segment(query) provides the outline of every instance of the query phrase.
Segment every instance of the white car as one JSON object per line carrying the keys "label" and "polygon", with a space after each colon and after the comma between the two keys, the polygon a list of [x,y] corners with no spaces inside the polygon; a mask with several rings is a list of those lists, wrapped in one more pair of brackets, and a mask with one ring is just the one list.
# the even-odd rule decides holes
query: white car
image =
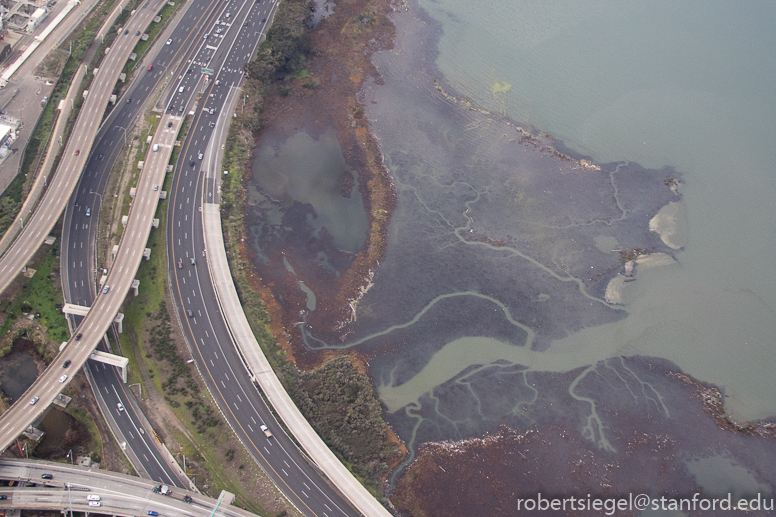
{"label": "white car", "polygon": [[89,501],[89,506],[97,507],[101,506],[101,502],[99,501]]}
{"label": "white car", "polygon": [[124,407],[122,403],[120,401],[117,405],[117,408],[119,412],[123,412],[124,411]]}
{"label": "white car", "polygon": [[30,405],[35,405],[39,399],[40,398],[36,396],[32,398],[30,402]]}
{"label": "white car", "polygon": [[87,500],[92,501],[100,501],[101,499],[102,498],[98,495],[88,495],[87,498]]}
{"label": "white car", "polygon": [[169,38],[166,42],[166,45],[171,45],[172,41],[171,37],[170,40]]}
{"label": "white car", "polygon": [[68,377],[66,374],[63,374],[63,375],[59,377],[59,382],[62,383],[66,381]]}

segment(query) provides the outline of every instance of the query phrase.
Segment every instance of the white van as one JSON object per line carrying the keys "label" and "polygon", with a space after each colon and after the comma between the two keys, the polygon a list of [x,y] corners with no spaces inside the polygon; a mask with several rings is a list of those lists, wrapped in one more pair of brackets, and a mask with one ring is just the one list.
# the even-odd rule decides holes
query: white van
{"label": "white van", "polygon": [[98,495],[91,495],[91,494],[87,496],[87,500],[92,501],[100,501],[101,499],[102,498]]}
{"label": "white van", "polygon": [[152,148],[152,149],[153,152],[157,152],[159,148],[159,145],[158,144],[154,144]]}
{"label": "white van", "polygon": [[185,87],[183,86],[181,86],[178,91],[180,92],[178,93],[183,93],[185,89]]}

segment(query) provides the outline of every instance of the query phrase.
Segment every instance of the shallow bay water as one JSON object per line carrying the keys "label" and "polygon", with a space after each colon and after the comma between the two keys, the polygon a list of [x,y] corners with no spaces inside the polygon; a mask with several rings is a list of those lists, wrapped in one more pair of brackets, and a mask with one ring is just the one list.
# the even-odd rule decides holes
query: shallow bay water
{"label": "shallow bay water", "polygon": [[772,266],[776,243],[771,206],[776,195],[775,153],[771,135],[776,134],[776,105],[772,85],[776,83],[776,36],[771,28],[776,18],[776,5],[769,2],[659,2],[636,4],[608,1],[581,2],[562,0],[543,2],[496,0],[480,6],[462,0],[420,1],[420,6],[440,23],[438,67],[455,89],[491,110],[503,110],[515,119],[552,134],[569,147],[598,161],[629,160],[648,167],[674,166],[687,180],[682,190],[688,213],[688,244],[678,255],[678,266],[645,273],[633,285],[627,317],[613,324],[593,327],[553,343],[552,350],[594,351],[602,357],[623,354],[642,354],[668,358],[690,374],[724,388],[728,410],[742,420],[776,416],[776,272]]}
{"label": "shallow bay water", "polygon": [[[391,423],[413,452],[421,442],[463,439],[497,431],[502,423],[520,431],[562,421],[584,446],[613,456],[622,453],[635,418],[626,416],[634,400],[650,409],[652,431],[669,430],[686,439],[675,455],[689,486],[694,482],[708,490],[765,491],[773,483],[764,468],[747,459],[744,439],[726,455],[724,435],[715,435],[717,450],[712,455],[682,416],[691,408],[703,417],[699,404],[667,381],[678,368],[723,390],[727,410],[737,419],[773,418],[776,413],[776,354],[776,275],[770,266],[776,247],[770,204],[776,192],[772,139],[776,109],[771,93],[775,70],[770,22],[776,21],[773,5],[691,2],[624,6],[617,2],[420,0],[392,15],[398,29],[394,49],[373,56],[382,80],[366,83],[359,97],[397,189],[397,206],[391,218],[387,255],[375,271],[370,290],[352,305],[354,316],[339,341],[327,342],[306,325],[297,325],[309,349],[355,349],[365,356]],[[327,297],[309,275],[339,276],[362,245],[367,223],[356,185],[348,198],[340,193],[347,170],[332,135],[300,132],[290,137],[265,136],[257,152],[251,196],[254,246],[259,260],[276,262],[294,277],[279,297],[297,296],[311,313]],[[680,226],[671,237],[649,230],[671,226],[653,219],[658,213],[677,218]],[[638,260],[632,277],[624,264],[636,249],[652,255]],[[292,248],[308,262],[286,259]],[[610,292],[610,279],[619,279],[617,293]],[[578,160],[583,157],[600,166],[599,171]],[[653,363],[669,374],[655,377]],[[521,126],[539,137],[527,139]]]}

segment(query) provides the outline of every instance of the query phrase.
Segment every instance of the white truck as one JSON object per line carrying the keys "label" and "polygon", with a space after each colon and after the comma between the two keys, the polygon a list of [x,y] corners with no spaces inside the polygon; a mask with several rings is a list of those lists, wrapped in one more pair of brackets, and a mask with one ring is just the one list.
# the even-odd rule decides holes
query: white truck
{"label": "white truck", "polygon": [[264,433],[267,438],[271,438],[273,436],[271,432],[267,427],[267,426],[262,424],[261,426],[260,424],[260,428]]}

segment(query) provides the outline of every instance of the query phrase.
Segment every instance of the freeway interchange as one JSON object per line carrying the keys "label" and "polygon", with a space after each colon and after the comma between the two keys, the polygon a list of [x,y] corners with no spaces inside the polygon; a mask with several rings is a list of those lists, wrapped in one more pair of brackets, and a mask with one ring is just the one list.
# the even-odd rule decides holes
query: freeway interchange
{"label": "freeway interchange", "polygon": [[[73,339],[28,392],[41,399],[30,405],[25,397],[8,412],[30,423],[64,386],[57,381],[64,360],[72,361],[74,369],[85,363],[102,410],[118,435],[125,437],[129,456],[142,467],[138,470],[149,478],[188,488],[188,479],[149,434],[147,422],[113,367],[89,360],[122,304],[139,265],[163,185],[169,158],[185,116],[193,118],[174,170],[168,213],[168,265],[175,307],[197,367],[225,417],[247,449],[288,498],[304,515],[358,515],[302,454],[273,417],[243,365],[215,299],[214,288],[205,264],[201,209],[203,199],[217,203],[219,166],[216,151],[225,137],[232,108],[243,77],[243,65],[251,58],[278,5],[270,0],[193,0],[173,31],[160,38],[154,58],[143,63],[131,87],[100,129],[90,154],[87,140],[73,154],[72,170],[84,169],[65,212],[63,236],[63,286],[67,302],[92,307],[87,316],[70,320],[83,339]],[[143,105],[166,79],[170,75],[161,119],[139,180],[119,252],[108,273],[105,290],[96,288],[94,273],[101,265],[95,263],[96,221],[100,211],[108,175],[132,126],[142,113]],[[5,447],[19,433],[6,414],[0,421],[0,436]],[[41,230],[29,241],[21,237],[15,242],[37,247],[33,239],[48,235]],[[258,427],[267,425],[274,435],[270,440]],[[134,30],[134,15],[126,29]]]}

